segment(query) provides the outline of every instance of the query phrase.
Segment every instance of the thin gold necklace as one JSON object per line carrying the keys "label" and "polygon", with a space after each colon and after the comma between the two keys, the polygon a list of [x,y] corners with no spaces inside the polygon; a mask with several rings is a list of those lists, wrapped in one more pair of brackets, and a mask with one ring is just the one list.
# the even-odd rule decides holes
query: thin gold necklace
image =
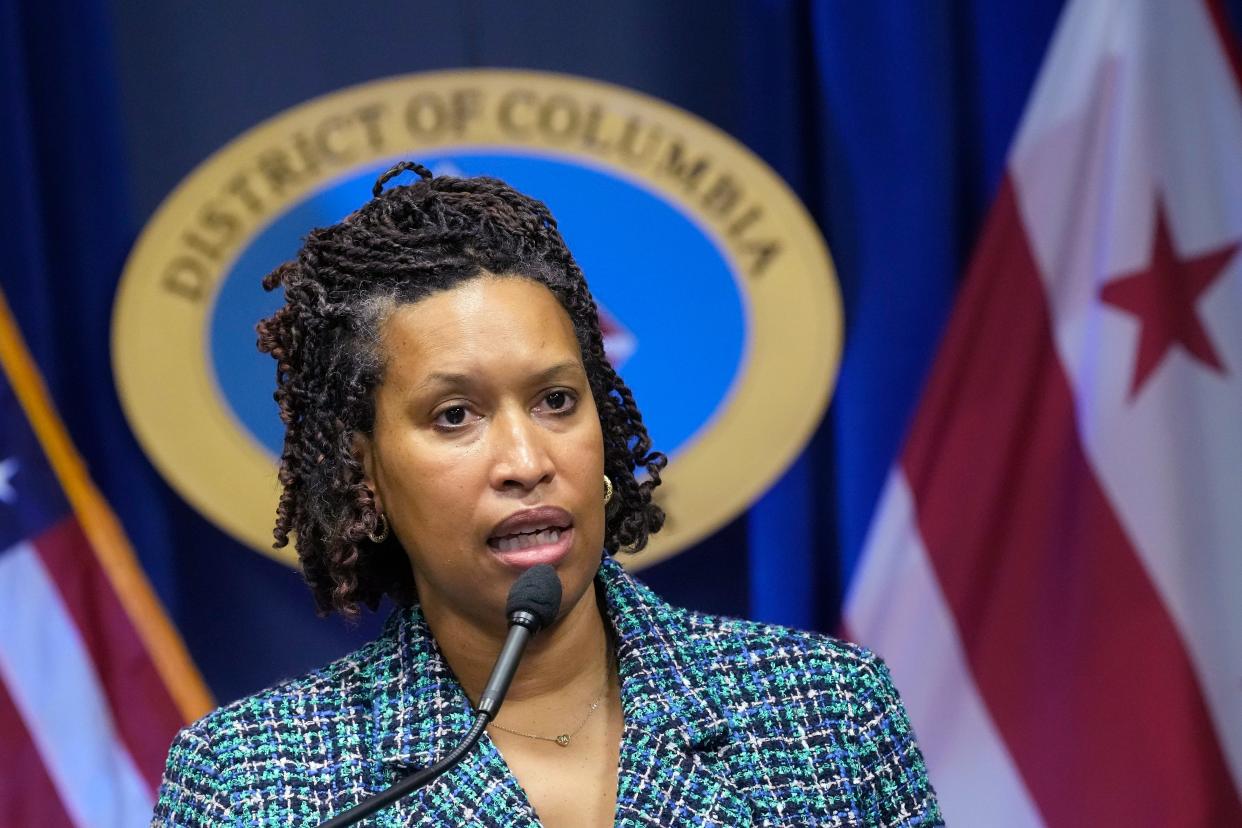
{"label": "thin gold necklace", "polygon": [[605,660],[606,668],[605,681],[603,687],[591,704],[585,715],[576,727],[569,731],[555,736],[548,736],[523,732],[505,727],[494,721],[488,725],[507,733],[535,740],[552,742],[563,748],[569,747],[573,737],[577,735],[585,726],[602,703],[609,690],[611,682],[611,672],[615,665],[614,648],[610,631],[606,629],[605,646]]}
{"label": "thin gold necklace", "polygon": [[562,747],[568,747],[573,737],[581,731],[601,704],[608,690],[608,681],[604,688],[591,704],[589,709],[579,724],[570,731],[553,737],[514,730],[500,725],[496,722],[491,722],[490,726],[505,732],[531,739],[552,742]]}

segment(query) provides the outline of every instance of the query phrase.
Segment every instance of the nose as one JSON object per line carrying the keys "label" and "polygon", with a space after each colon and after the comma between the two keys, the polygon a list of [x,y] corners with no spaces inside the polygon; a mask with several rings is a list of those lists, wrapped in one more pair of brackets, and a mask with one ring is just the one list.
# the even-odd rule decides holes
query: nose
{"label": "nose", "polygon": [[491,429],[493,441],[492,487],[498,490],[517,490],[527,492],[551,481],[555,474],[555,467],[546,442],[549,435],[532,419],[526,410],[498,413],[495,418]]}

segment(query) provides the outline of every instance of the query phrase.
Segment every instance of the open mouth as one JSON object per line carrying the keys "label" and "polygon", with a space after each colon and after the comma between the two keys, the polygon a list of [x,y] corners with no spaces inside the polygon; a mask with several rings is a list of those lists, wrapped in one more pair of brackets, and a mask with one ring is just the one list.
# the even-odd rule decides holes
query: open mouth
{"label": "open mouth", "polygon": [[505,564],[517,567],[527,567],[542,563],[556,564],[568,554],[572,545],[573,533],[573,517],[568,511],[555,506],[543,506],[514,513],[495,526],[487,540],[487,546]]}
{"label": "open mouth", "polygon": [[518,533],[489,539],[488,544],[497,551],[502,552],[516,551],[555,543],[559,541],[562,534],[567,530],[563,527],[554,527],[535,531]]}

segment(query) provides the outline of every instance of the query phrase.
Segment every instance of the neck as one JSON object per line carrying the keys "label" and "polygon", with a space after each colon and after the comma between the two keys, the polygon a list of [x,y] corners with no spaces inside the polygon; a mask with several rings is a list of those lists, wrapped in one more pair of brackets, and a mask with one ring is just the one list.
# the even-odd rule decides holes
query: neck
{"label": "neck", "polygon": [[[506,707],[568,695],[577,697],[585,690],[595,694],[611,673],[605,618],[601,617],[593,581],[569,612],[550,627],[540,632],[530,641],[506,697]],[[472,703],[476,703],[485,685],[504,640],[495,627],[481,628],[459,618],[435,618],[430,608],[425,608],[428,623],[446,660]]]}

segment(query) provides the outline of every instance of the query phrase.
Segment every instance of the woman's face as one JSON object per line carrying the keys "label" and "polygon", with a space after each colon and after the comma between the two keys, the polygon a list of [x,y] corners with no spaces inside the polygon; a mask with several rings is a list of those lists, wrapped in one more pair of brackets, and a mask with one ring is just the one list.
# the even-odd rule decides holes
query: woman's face
{"label": "woman's face", "polygon": [[376,393],[376,420],[371,438],[360,440],[368,483],[410,558],[421,603],[429,618],[455,618],[483,628],[503,628],[506,593],[521,571],[540,562],[555,565],[564,589],[562,613],[584,597],[599,564],[603,542],[603,447],[600,423],[570,318],[549,289],[525,278],[484,276],[393,311],[380,331],[386,369]]}

